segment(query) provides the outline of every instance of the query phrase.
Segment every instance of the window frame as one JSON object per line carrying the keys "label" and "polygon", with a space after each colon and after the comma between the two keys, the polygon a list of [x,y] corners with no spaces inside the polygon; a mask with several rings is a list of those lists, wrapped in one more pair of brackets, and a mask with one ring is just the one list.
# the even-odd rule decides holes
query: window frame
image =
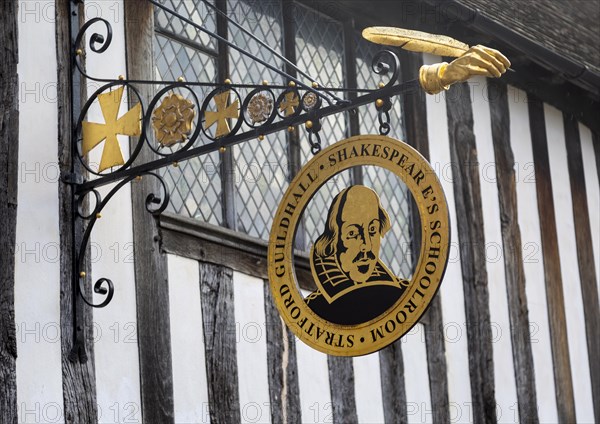
{"label": "window frame", "polygon": [[[235,200],[235,173],[233,149],[219,152],[219,171],[221,182],[221,193],[222,221],[220,225],[211,224],[198,219],[171,212],[165,212],[158,218],[162,234],[162,249],[166,252],[202,261],[210,262],[229,267],[237,271],[260,278],[268,279],[266,257],[267,259],[268,242],[260,237],[255,237],[238,230]],[[326,11],[318,7],[320,3],[294,0],[277,0],[281,3],[282,15],[282,24],[283,56],[292,63],[297,63],[296,46],[296,17],[294,13],[298,7],[307,8],[341,24],[343,32],[343,81],[347,88],[357,88],[356,51],[353,40],[357,33],[356,19],[339,8],[327,7]],[[217,42],[217,52],[194,43],[184,42],[181,37],[168,31],[163,31],[155,24],[154,32],[183,44],[187,45],[215,58],[217,65],[217,81],[223,81],[230,76],[230,60],[229,47],[221,41]],[[311,276],[308,253],[302,250],[306,243],[305,224],[301,220],[295,239],[295,255],[299,285],[306,290],[314,290],[315,286]],[[287,131],[286,138],[288,161],[288,183],[302,167],[302,154],[299,132],[303,129],[296,127],[294,131]],[[358,113],[346,113],[346,132],[348,137],[360,134],[360,118]],[[216,34],[228,40],[229,31],[227,19],[217,13],[216,20]],[[350,180],[352,184],[363,184],[364,180],[363,170],[358,166],[350,170]],[[227,13],[227,0],[215,0],[215,6],[221,11]],[[290,76],[297,77],[297,73],[292,66],[285,64],[284,69]],[[413,240],[414,230],[409,222],[409,238]],[[413,210],[409,207],[407,213],[412,220]],[[349,98],[356,97],[357,93],[349,92]],[[401,123],[404,127],[404,118]]]}

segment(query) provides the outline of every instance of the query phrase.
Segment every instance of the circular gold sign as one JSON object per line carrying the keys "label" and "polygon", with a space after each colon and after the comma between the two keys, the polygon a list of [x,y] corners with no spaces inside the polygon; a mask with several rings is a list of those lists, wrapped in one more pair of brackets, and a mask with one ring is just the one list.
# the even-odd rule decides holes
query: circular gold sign
{"label": "circular gold sign", "polygon": [[[390,344],[406,333],[422,316],[438,289],[446,267],[450,239],[448,210],[443,189],[434,171],[426,160],[409,145],[386,136],[368,135],[353,137],[336,143],[322,151],[309,161],[294,179],[283,197],[273,222],[268,251],[269,279],[274,300],[283,319],[296,336],[312,347],[325,353],[340,356],[356,356],[374,352]],[[300,292],[295,271],[293,250],[295,233],[305,208],[313,196],[330,178],[352,167],[369,165],[387,169],[403,181],[411,192],[417,206],[421,222],[420,256],[410,281],[393,274],[379,257],[379,245],[394,221],[382,207],[376,192],[368,187],[357,185],[344,189],[332,199],[322,234],[312,245],[310,255],[311,271],[317,290],[304,298]]]}

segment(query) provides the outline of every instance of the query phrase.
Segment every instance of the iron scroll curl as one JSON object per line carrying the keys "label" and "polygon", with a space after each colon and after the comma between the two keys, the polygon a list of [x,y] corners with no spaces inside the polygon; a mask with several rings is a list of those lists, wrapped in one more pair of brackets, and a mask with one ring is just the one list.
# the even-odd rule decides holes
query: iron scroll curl
{"label": "iron scroll curl", "polygon": [[373,58],[371,66],[374,73],[381,76],[386,76],[390,73],[389,80],[382,88],[389,87],[398,82],[400,74],[400,62],[398,56],[392,50],[385,49],[378,52]]}
{"label": "iron scroll curl", "polygon": [[[102,308],[108,305],[111,301],[114,295],[114,284],[110,278],[103,277],[98,279],[93,285],[93,292],[104,297],[101,301],[96,303],[92,300],[86,298],[84,286],[86,282],[85,264],[87,249],[89,245],[92,232],[96,223],[101,217],[101,212],[116,193],[124,186],[134,180],[139,180],[145,176],[149,176],[157,179],[160,187],[161,193],[150,193],[146,196],[145,205],[147,211],[154,215],[158,215],[166,209],[169,203],[169,192],[166,184],[163,178],[155,172],[148,171],[137,176],[125,178],[117,184],[102,198],[98,190],[92,189],[77,195],[77,213],[80,218],[88,221],[78,249],[77,264],[76,270],[78,281],[78,292],[83,301],[89,306],[95,308]],[[96,201],[88,214],[83,211],[86,199],[91,194]]]}

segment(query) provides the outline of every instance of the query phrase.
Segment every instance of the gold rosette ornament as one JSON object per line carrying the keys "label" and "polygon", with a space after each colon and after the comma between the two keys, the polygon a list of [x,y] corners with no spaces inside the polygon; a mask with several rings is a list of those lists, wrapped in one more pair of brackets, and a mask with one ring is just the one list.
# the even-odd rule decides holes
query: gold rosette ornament
{"label": "gold rosette ornament", "polygon": [[153,123],[153,127],[158,143],[164,147],[169,147],[185,141],[187,137],[192,131],[192,125],[195,115],[194,104],[180,95],[173,93],[164,99],[158,108],[154,110],[152,119]]}
{"label": "gold rosette ornament", "polygon": [[247,108],[247,112],[253,124],[261,123],[267,120],[270,116],[273,109],[273,100],[265,95],[260,93],[253,96],[249,103]]}

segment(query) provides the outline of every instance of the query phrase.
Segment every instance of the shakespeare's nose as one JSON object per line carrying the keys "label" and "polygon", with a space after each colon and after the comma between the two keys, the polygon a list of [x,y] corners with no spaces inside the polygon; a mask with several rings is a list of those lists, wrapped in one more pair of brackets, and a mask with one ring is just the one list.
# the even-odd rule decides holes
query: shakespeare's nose
{"label": "shakespeare's nose", "polygon": [[366,252],[371,251],[372,245],[371,239],[367,234],[367,236],[363,238],[363,242],[361,246],[361,251]]}

